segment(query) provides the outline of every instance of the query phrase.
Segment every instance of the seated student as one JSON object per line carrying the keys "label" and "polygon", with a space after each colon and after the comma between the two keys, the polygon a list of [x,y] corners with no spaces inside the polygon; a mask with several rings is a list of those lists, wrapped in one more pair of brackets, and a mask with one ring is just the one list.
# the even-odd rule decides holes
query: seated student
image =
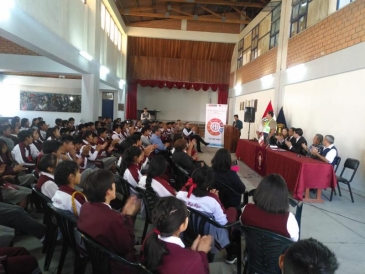
{"label": "seated student", "polygon": [[15,145],[14,142],[11,137],[11,126],[9,125],[4,125],[0,127],[0,140],[2,140],[7,143],[8,152],[12,151]]}
{"label": "seated student", "polygon": [[[213,187],[214,183],[214,173],[211,168],[203,167],[195,170],[190,178],[184,188],[179,191],[176,196],[179,199],[183,200],[187,205],[187,206],[195,209],[214,219],[218,223],[222,225],[237,221],[237,210],[234,208],[225,209],[219,200],[218,193]],[[215,241],[222,248],[226,248],[227,254],[226,263],[233,264],[237,259],[237,255],[234,249],[234,245],[230,245],[229,233],[227,229],[221,229],[213,226],[209,226],[209,235],[215,235]],[[214,247],[211,253],[214,254],[218,252],[217,248]]]}
{"label": "seated student", "polygon": [[283,274],[334,274],[339,266],[336,256],[330,249],[320,242],[312,238],[301,240],[291,245],[279,258],[279,266]]}
{"label": "seated student", "polygon": [[33,118],[32,121],[30,128],[33,129],[34,129],[38,130],[38,126],[37,126],[39,122],[39,119],[37,118]]}
{"label": "seated student", "polygon": [[[137,258],[135,254],[134,243],[135,239],[134,230],[134,217],[140,208],[140,202],[134,197],[129,198],[121,213],[113,210],[109,203],[116,198],[116,193],[115,189],[114,176],[110,171],[104,170],[98,170],[88,175],[83,189],[88,201],[82,205],[77,224],[78,229],[89,236],[109,250],[130,261],[136,261]],[[135,269],[133,269],[112,259],[111,264],[111,273],[136,273]]]}
{"label": "seated student", "polygon": [[58,130],[59,129],[62,127],[62,119],[58,118],[56,119],[55,120],[55,126]]}
{"label": "seated student", "polygon": [[32,157],[32,149],[31,145],[33,141],[32,132],[27,130],[23,130],[18,135],[20,143],[14,147],[12,151],[11,152],[13,158],[16,163],[21,164],[29,168],[33,169],[35,166],[35,161]]}
{"label": "seated student", "polygon": [[71,116],[68,120],[69,124],[70,135],[74,136],[73,135],[75,134],[76,130],[75,123],[75,119],[72,117]]}
{"label": "seated student", "polygon": [[86,130],[86,125],[84,124],[80,124],[79,123],[78,128],[76,135],[82,138],[83,135]]}
{"label": "seated student", "polygon": [[9,136],[11,140],[12,139],[14,143],[14,146],[18,144],[19,144],[19,142],[18,135],[20,131],[19,127],[15,125],[16,126],[11,126],[11,135]]}
{"label": "seated student", "polygon": [[37,129],[33,129],[32,127],[31,132],[32,130],[33,143],[32,143],[35,147],[37,149],[38,153],[32,154],[33,159],[34,158],[37,158],[39,154],[39,153],[42,149],[43,142],[40,140],[40,136]]}
{"label": "seated student", "polygon": [[146,147],[150,145],[151,145],[150,138],[151,130],[149,126],[146,126],[142,128],[141,133],[142,133],[141,138],[142,145]]}
{"label": "seated student", "polygon": [[40,138],[41,141],[46,141],[48,126],[45,122],[46,121],[39,121],[37,125]]}
{"label": "seated student", "polygon": [[138,186],[158,195],[159,197],[176,196],[176,191],[165,179],[161,177],[165,172],[167,167],[167,162],[164,157],[158,155],[153,158],[150,163],[148,169],[146,176],[142,176],[138,183]]}
{"label": "seated student", "polygon": [[[139,167],[144,158],[144,154],[142,150],[135,146],[132,146],[124,151],[120,168],[120,176],[127,181],[131,186],[136,187],[137,187],[141,177],[142,176]],[[135,193],[135,192],[132,188],[131,190]]]}
{"label": "seated student", "polygon": [[69,135],[63,135],[60,141],[61,145],[59,149],[61,154],[59,158],[64,161],[67,160],[75,161],[79,161],[79,159],[76,154],[75,145],[75,139],[73,136]]}
{"label": "seated student", "polygon": [[111,138],[113,140],[117,140],[119,145],[120,144],[125,140],[125,138],[121,133],[122,130],[120,124],[114,124],[113,127],[113,132]]}
{"label": "seated student", "polygon": [[170,154],[168,150],[170,143],[166,142],[167,143],[163,143],[161,139],[161,131],[157,128],[159,127],[155,127],[153,128],[152,129],[152,135],[150,139],[151,144],[156,145],[157,147],[155,151],[156,151],[156,154],[160,153],[165,155],[166,153],[168,158]]}
{"label": "seated student", "polygon": [[29,119],[25,118],[22,118],[20,124],[20,131],[27,130],[31,129],[30,128],[29,126],[30,124]]}
{"label": "seated student", "polygon": [[183,134],[184,138],[195,139],[197,144],[197,148],[198,152],[202,153],[200,143],[202,143],[206,146],[210,145],[209,144],[209,143],[204,141],[201,136],[195,133],[194,128],[192,130],[190,127],[190,123],[188,122],[184,124],[186,125],[185,126],[182,132],[183,132]]}
{"label": "seated student", "polygon": [[63,161],[57,165],[54,175],[55,181],[59,188],[55,193],[52,199],[52,202],[55,207],[63,210],[71,212],[77,217],[79,216],[81,207],[87,200],[83,193],[75,190],[75,186],[80,184],[81,173],[80,175],[78,164],[72,161]]}
{"label": "seated student", "polygon": [[62,128],[69,128],[69,121],[67,120],[62,120],[61,126],[60,130]]}
{"label": "seated student", "polygon": [[58,187],[55,182],[54,179],[54,172],[58,162],[57,157],[56,155],[50,154],[46,154],[41,157],[38,166],[40,172],[40,176],[35,187],[39,191],[40,191],[46,196],[51,199],[52,199],[55,193],[58,189]]}
{"label": "seated student", "polygon": [[111,156],[112,153],[115,145],[119,144],[119,140],[117,139],[115,139],[110,142],[107,141],[107,129],[105,128],[98,128],[97,131],[98,141],[97,139],[97,144],[104,145],[106,142],[107,144],[107,145],[103,151],[99,151],[99,156]]}
{"label": "seated student", "polygon": [[186,249],[184,244],[180,238],[180,234],[186,230],[188,225],[189,219],[188,220],[189,212],[184,203],[174,197],[166,197],[160,199],[155,208],[152,221],[154,228],[152,232],[148,234],[143,244],[141,252],[142,254],[142,262],[148,269],[154,273],[166,274],[175,273],[208,274],[212,270],[217,269],[215,262],[211,268],[208,262],[207,253],[211,250],[213,242],[213,237],[209,235],[201,237],[199,234],[191,247]]}
{"label": "seated student", "polygon": [[12,183],[17,184],[24,186],[30,187],[32,183],[36,182],[35,181],[33,174],[26,174],[23,172],[27,169],[22,166],[24,165],[13,165],[13,164],[7,152],[7,149],[6,144],[4,141],[0,140],[0,166],[4,166],[5,168],[2,174],[0,175],[4,176],[8,176],[5,181]]}
{"label": "seated student", "polygon": [[204,162],[199,161],[199,162],[194,160],[191,156],[191,152],[194,146],[195,142],[195,140],[193,140],[189,143],[188,147],[185,139],[179,139],[175,141],[174,146],[175,150],[173,154],[172,155],[172,160],[177,164],[184,169],[190,174],[197,168],[204,166]]}
{"label": "seated student", "polygon": [[254,204],[248,204],[242,208],[242,214],[240,220],[243,225],[246,225],[265,229],[289,238],[294,241],[298,241],[299,237],[299,227],[294,215],[289,210],[289,201],[288,197],[289,195],[286,182],[280,175],[274,174],[270,174],[263,179],[255,190],[253,198]]}
{"label": "seated student", "polygon": [[59,140],[59,139],[61,136],[59,130],[59,128],[55,127],[51,128],[50,127],[47,131],[46,141],[47,140]]}
{"label": "seated student", "polygon": [[291,141],[285,141],[285,143],[288,148],[288,150],[302,155],[306,155],[306,151],[303,148],[303,144],[307,145],[307,141],[306,140],[303,136],[303,130],[300,128],[296,128],[294,131],[293,137],[295,140],[293,144],[292,143]]}
{"label": "seated student", "polygon": [[221,148],[216,153],[211,162],[213,170],[215,175],[214,180],[222,183],[228,186],[234,190],[238,195],[234,194],[233,192],[222,187],[219,192],[219,197],[221,201],[225,208],[231,207],[240,208],[242,194],[244,194],[246,189],[244,184],[241,180],[238,175],[235,171],[231,170],[232,161],[230,152],[227,149]]}
{"label": "seated student", "polygon": [[150,145],[144,148],[142,145],[141,139],[141,135],[139,132],[135,132],[137,133],[134,133],[126,139],[134,143],[133,144],[133,145],[139,148],[143,151],[144,155],[144,159],[142,161],[139,165],[139,168],[140,170],[148,168],[149,158],[148,158],[155,149],[158,146],[154,145]]}
{"label": "seated student", "polygon": [[66,135],[70,135],[70,130],[71,129],[67,128],[64,127],[60,129],[60,136]]}
{"label": "seated student", "polygon": [[41,273],[40,269],[38,265],[37,259],[33,256],[23,247],[0,247],[0,258],[2,258],[0,265],[0,271],[3,267],[4,272],[1,273],[8,273],[27,274],[31,273],[33,274],[37,273]]}

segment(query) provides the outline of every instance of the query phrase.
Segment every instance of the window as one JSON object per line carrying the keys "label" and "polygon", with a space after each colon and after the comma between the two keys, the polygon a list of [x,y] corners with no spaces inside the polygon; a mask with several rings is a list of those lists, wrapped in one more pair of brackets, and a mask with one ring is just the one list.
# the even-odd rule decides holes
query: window
{"label": "window", "polygon": [[116,23],[103,3],[101,3],[101,27],[107,34],[110,39],[114,44],[114,45],[118,47],[118,50],[121,50],[122,42],[122,35]]}
{"label": "window", "polygon": [[356,0],[337,0],[337,10],[338,10],[345,6],[346,5],[347,5],[355,1]]}
{"label": "window", "polygon": [[238,46],[237,64],[237,69],[241,68],[243,64],[243,45],[244,39],[243,39],[239,41]]}
{"label": "window", "polygon": [[259,25],[257,25],[257,26],[253,28],[252,33],[251,53],[251,61],[257,58],[258,56],[258,50],[259,32]]}
{"label": "window", "polygon": [[278,44],[279,35],[280,25],[281,5],[281,2],[272,12],[271,24],[270,39],[270,45],[269,47],[270,49],[277,46]]}
{"label": "window", "polygon": [[291,32],[290,37],[291,37],[299,33],[305,29],[306,29],[307,19],[308,5],[310,1],[311,0],[293,0],[292,8],[291,25]]}

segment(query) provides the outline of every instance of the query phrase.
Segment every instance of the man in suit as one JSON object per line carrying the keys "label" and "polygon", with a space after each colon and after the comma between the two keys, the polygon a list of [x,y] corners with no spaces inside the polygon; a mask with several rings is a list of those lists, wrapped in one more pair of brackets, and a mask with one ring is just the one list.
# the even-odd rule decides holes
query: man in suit
{"label": "man in suit", "polygon": [[238,115],[236,114],[235,113],[234,118],[233,126],[239,130],[239,138],[241,135],[241,131],[243,127],[243,125],[242,121],[238,119]]}
{"label": "man in suit", "polygon": [[293,143],[289,141],[285,141],[285,143],[287,146],[289,151],[295,152],[295,153],[303,155],[306,155],[306,151],[303,148],[302,144],[308,145],[306,140],[303,136],[303,130],[300,128],[296,128],[294,131],[293,137],[295,138],[295,143],[291,144]]}
{"label": "man in suit", "polygon": [[310,152],[320,160],[326,163],[330,163],[331,165],[335,166],[337,162],[338,153],[337,149],[334,145],[334,137],[331,135],[326,135],[324,139],[323,140],[323,149],[321,150],[317,149],[319,148],[313,147]]}
{"label": "man in suit", "polygon": [[[134,232],[134,217],[140,209],[141,203],[133,196],[129,198],[121,212],[113,211],[109,203],[116,198],[115,183],[115,178],[111,171],[103,170],[99,170],[90,174],[85,181],[83,188],[89,202],[84,203],[81,208],[77,224],[79,229],[91,237],[97,242],[113,252],[129,261],[136,261],[137,257],[135,253],[134,244],[135,237]],[[134,269],[111,260],[111,273],[137,273]]]}

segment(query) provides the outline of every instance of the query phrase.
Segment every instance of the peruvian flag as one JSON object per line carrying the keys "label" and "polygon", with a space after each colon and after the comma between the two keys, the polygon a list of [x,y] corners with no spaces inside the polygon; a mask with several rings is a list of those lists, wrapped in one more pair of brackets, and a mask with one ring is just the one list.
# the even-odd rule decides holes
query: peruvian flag
{"label": "peruvian flag", "polygon": [[[262,146],[265,144],[265,143],[263,131],[263,122],[266,122],[266,116],[269,111],[273,111],[274,112],[272,105],[271,100],[270,100],[264,113],[262,117],[262,121],[260,123],[259,128],[260,136],[258,141],[261,147]],[[274,114],[273,118],[276,119],[275,114]]]}

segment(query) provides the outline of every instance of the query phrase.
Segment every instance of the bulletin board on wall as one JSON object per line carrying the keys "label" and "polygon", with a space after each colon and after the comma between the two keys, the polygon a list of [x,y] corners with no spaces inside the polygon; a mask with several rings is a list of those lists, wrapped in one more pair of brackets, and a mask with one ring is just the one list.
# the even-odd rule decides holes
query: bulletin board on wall
{"label": "bulletin board on wall", "polygon": [[81,95],[77,95],[54,93],[37,92],[29,91],[20,91],[20,110],[25,111],[41,111],[62,112],[66,112],[81,113]]}

